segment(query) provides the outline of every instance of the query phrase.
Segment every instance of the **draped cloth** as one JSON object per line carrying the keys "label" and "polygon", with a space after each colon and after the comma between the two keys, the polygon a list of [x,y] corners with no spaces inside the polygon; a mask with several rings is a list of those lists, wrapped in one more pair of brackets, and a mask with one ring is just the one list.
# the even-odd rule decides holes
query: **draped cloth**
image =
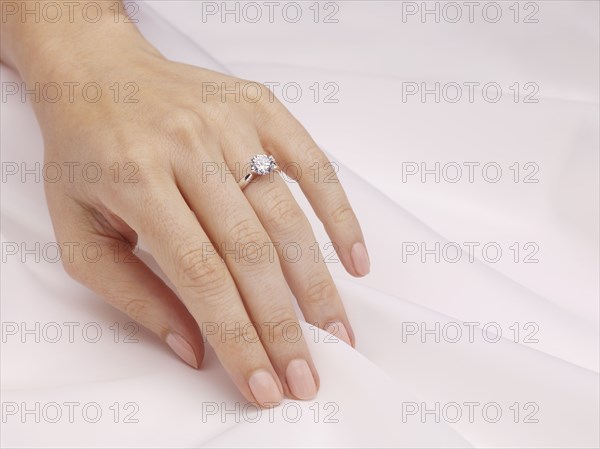
{"label": "draped cloth", "polygon": [[[31,415],[3,414],[1,445],[8,447],[292,447],[321,446],[442,447],[598,447],[599,406],[598,210],[599,39],[597,2],[537,2],[536,22],[524,22],[525,8],[516,24],[508,3],[502,2],[503,19],[491,24],[476,10],[471,24],[465,15],[456,23],[430,16],[407,15],[406,2],[336,2],[338,10],[324,10],[316,24],[309,3],[300,2],[304,18],[293,24],[276,9],[271,24],[266,15],[254,24],[249,9],[237,24],[234,16],[207,15],[206,2],[139,2],[135,14],[141,32],[168,58],[268,84],[339,167],[338,173],[362,225],[373,266],[370,276],[351,279],[327,248],[327,236],[294,183],[289,185],[312,223],[346,307],[358,341],[354,349],[301,322],[322,383],[316,400],[286,403],[259,417],[243,400],[209,348],[200,371],[190,369],[150,332],[128,328],[129,319],[73,280],[42,249],[54,240],[41,182],[12,175],[2,182],[2,402],[34,409]],[[11,95],[1,104],[1,161],[31,168],[43,161],[43,143],[30,105]],[[3,251],[14,243],[30,248],[40,245],[41,258]],[[2,82],[20,83],[17,73],[2,65]],[[66,415],[69,401],[77,403],[71,423]],[[56,411],[55,402],[65,417],[52,424]],[[88,422],[99,407],[103,416],[96,422]],[[324,15],[333,13],[337,22],[324,22]],[[75,323],[71,342],[66,323]],[[35,404],[39,404],[40,423],[35,422]],[[496,102],[495,86],[501,86],[501,98]]]}

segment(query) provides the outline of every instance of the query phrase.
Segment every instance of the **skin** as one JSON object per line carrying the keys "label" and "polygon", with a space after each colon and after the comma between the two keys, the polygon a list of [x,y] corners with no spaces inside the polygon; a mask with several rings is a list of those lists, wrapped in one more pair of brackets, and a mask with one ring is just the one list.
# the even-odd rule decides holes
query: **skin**
{"label": "skin", "polygon": [[[285,325],[298,327],[290,292],[295,296],[306,320],[335,334],[354,346],[354,335],[338,293],[321,256],[315,261],[315,237],[304,213],[296,203],[285,182],[279,175],[259,178],[242,192],[237,183],[248,171],[247,163],[254,154],[271,154],[298,182],[328,233],[346,270],[355,277],[368,274],[369,265],[360,226],[332,166],[307,132],[267,88],[255,82],[246,92],[261,92],[260,100],[217,95],[203,96],[205,83],[239,89],[251,82],[167,60],[141,36],[134,24],[128,24],[122,8],[115,17],[114,2],[99,2],[106,8],[97,24],[82,20],[79,13],[70,24],[67,16],[56,23],[24,21],[19,14],[9,16],[2,26],[1,61],[17,70],[29,88],[36,83],[97,82],[103,87],[103,97],[95,104],[76,97],[73,102],[35,101],[33,105],[45,142],[45,163],[95,162],[105,173],[97,183],[77,177],[71,182],[65,175],[57,182],[45,184],[47,200],[57,240],[63,247],[63,262],[67,273],[167,342],[189,364],[198,368],[204,355],[202,330],[215,323],[220,329],[204,335],[240,392],[249,400],[264,405],[285,396],[309,400],[318,390],[318,375],[304,339],[284,338]],[[134,249],[140,237],[172,284],[173,290],[136,256]],[[136,82],[138,103],[117,102],[108,87],[116,83]],[[270,373],[280,394],[255,394],[262,389],[251,382],[253,373]],[[75,241],[78,249],[89,243],[102,249],[99,259],[91,263],[81,251],[68,251]],[[293,375],[306,360],[316,388],[299,384]],[[291,242],[302,248],[300,260],[289,261],[280,249]],[[110,168],[115,164],[123,170],[117,183]],[[123,181],[134,166],[135,182]],[[269,241],[279,243],[272,251],[255,249],[269,247]],[[219,173],[202,176],[208,165]],[[319,165],[319,179],[313,175],[315,162]],[[267,381],[264,375],[256,378],[263,387]]]}

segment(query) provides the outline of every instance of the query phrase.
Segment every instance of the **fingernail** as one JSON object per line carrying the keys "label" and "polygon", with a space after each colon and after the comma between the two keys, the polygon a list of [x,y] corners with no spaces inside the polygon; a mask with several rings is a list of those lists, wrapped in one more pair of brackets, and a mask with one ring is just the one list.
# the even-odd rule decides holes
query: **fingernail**
{"label": "fingernail", "polygon": [[301,359],[297,359],[289,362],[286,372],[286,380],[291,391],[294,396],[300,399],[306,400],[315,397],[317,392],[317,388],[311,371],[307,362]]}
{"label": "fingernail", "polygon": [[363,243],[358,242],[353,245],[351,252],[351,257],[356,271],[359,275],[364,276],[368,274],[370,270],[370,263],[368,254],[366,248]]}
{"label": "fingernail", "polygon": [[182,336],[175,332],[170,332],[166,338],[166,342],[171,349],[184,361],[191,366],[197,369],[199,365],[192,347]]}
{"label": "fingernail", "polygon": [[260,370],[253,373],[248,382],[253,395],[258,403],[262,405],[272,405],[279,404],[282,398],[282,394],[279,389],[272,375],[268,372],[264,370]]}
{"label": "fingernail", "polygon": [[341,322],[337,321],[328,324],[325,328],[326,331],[343,341],[347,343],[348,345],[352,346],[349,335],[344,325]]}

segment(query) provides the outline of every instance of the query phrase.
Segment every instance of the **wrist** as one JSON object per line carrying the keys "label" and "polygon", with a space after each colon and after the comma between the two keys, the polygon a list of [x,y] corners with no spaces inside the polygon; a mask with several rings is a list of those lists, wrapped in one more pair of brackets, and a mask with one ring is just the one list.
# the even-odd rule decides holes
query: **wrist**
{"label": "wrist", "polygon": [[[59,20],[51,21],[43,14],[35,11],[43,11],[41,2],[27,2],[29,14],[24,14],[22,10],[4,17],[2,29],[2,60],[15,68],[26,83],[42,82],[87,76],[91,73],[101,73],[109,69],[108,65],[117,58],[128,57],[137,52],[159,54],[145,39],[126,15],[120,2],[78,2],[83,11],[94,10],[94,13],[75,13],[64,6],[72,2],[63,2]],[[85,9],[87,3],[92,3],[95,7]]]}

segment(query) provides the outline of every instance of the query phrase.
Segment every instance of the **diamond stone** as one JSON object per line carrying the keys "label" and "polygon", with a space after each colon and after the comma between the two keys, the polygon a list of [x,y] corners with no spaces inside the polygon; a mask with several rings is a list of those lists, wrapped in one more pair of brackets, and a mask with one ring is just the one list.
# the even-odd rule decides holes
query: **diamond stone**
{"label": "diamond stone", "polygon": [[251,160],[251,170],[255,173],[259,175],[266,175],[274,171],[275,167],[276,167],[276,163],[273,157],[262,154],[263,155],[258,155],[254,156]]}

